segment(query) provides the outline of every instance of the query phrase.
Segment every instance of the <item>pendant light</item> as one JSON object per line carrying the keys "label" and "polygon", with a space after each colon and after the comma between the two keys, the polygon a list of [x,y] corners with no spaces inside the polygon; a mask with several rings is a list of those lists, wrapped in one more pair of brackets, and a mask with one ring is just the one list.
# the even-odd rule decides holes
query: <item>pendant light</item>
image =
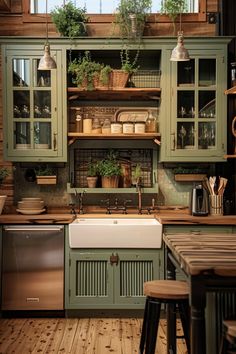
{"label": "pendant light", "polygon": [[183,32],[181,29],[181,11],[180,13],[180,29],[177,34],[177,45],[172,51],[170,61],[189,61],[190,59],[188,51],[184,46],[184,39]]}
{"label": "pendant light", "polygon": [[47,70],[56,69],[57,67],[55,60],[51,57],[50,52],[50,46],[48,40],[48,12],[47,8],[48,0],[46,0],[46,41],[44,45],[44,54],[42,58],[40,59],[38,67],[38,70]]}

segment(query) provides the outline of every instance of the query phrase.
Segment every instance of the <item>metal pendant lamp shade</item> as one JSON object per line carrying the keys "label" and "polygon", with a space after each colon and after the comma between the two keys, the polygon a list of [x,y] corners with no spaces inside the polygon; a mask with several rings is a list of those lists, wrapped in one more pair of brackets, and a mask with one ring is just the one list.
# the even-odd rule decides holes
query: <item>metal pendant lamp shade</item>
{"label": "metal pendant lamp shade", "polygon": [[51,57],[50,52],[50,46],[48,42],[46,42],[44,48],[44,54],[42,58],[40,59],[38,67],[38,70],[47,70],[56,69],[57,67],[55,60]]}
{"label": "metal pendant lamp shade", "polygon": [[190,59],[190,57],[188,51],[184,46],[184,41],[183,31],[179,31],[178,34],[177,41],[177,45],[172,51],[171,57],[170,60],[173,61],[189,61]]}
{"label": "metal pendant lamp shade", "polygon": [[44,46],[44,54],[42,58],[40,59],[38,67],[38,70],[47,70],[56,69],[57,67],[57,65],[55,61],[51,56],[50,51],[50,46],[48,40],[48,23],[47,4],[47,0],[46,1],[46,42]]}

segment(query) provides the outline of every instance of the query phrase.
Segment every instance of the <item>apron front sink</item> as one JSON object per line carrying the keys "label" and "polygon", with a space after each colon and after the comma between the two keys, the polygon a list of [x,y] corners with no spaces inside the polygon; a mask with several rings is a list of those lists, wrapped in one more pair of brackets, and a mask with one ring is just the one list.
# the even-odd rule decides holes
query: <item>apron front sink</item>
{"label": "apron front sink", "polygon": [[91,218],[78,218],[69,225],[69,244],[71,248],[161,248],[162,242],[162,225],[154,218]]}

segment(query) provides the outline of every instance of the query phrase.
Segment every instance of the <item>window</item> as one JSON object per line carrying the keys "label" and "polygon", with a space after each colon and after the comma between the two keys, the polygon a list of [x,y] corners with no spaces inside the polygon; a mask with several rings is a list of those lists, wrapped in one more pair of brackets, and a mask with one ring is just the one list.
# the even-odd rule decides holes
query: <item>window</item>
{"label": "window", "polygon": [[[101,14],[112,13],[116,10],[119,0],[71,0],[74,4],[80,7],[86,7],[87,13],[92,14]],[[31,14],[44,13],[46,12],[46,2],[38,0],[30,0],[30,10]],[[188,0],[188,13],[198,13],[199,5],[199,0]],[[50,13],[55,6],[61,6],[68,1],[62,0],[48,0],[48,13]],[[155,13],[160,11],[161,3],[164,0],[153,0],[152,12]]]}

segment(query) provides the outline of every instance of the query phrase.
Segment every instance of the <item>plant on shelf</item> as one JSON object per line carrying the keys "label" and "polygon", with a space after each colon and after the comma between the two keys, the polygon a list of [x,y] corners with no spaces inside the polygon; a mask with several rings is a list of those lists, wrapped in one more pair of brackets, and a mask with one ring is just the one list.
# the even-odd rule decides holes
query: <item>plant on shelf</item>
{"label": "plant on shelf", "polygon": [[99,171],[98,164],[98,162],[94,161],[91,160],[88,164],[87,181],[88,187],[91,188],[95,188],[97,183]]}
{"label": "plant on shelf", "polygon": [[109,81],[109,75],[111,72],[112,68],[108,65],[101,64],[92,60],[90,51],[85,51],[84,55],[79,58],[80,59],[75,59],[69,64],[68,69],[68,73],[72,73],[72,82],[79,87],[85,88],[90,91],[93,90],[101,85],[106,85]]}
{"label": "plant on shelf", "polygon": [[163,0],[161,4],[161,11],[160,9],[161,14],[165,14],[169,16],[172,21],[173,25],[173,29],[174,35],[176,31],[175,24],[175,23],[177,16],[181,14],[182,13],[187,11],[187,0]]}
{"label": "plant on shelf", "polygon": [[6,177],[9,176],[10,172],[6,167],[1,167],[0,170],[0,185],[1,185]]}
{"label": "plant on shelf", "polygon": [[66,37],[74,38],[76,37],[83,36],[87,35],[87,32],[85,24],[87,23],[89,19],[86,15],[86,8],[76,7],[71,1],[62,6],[56,6],[54,10],[52,10],[51,14],[52,20],[60,34]]}
{"label": "plant on shelf", "polygon": [[47,165],[41,165],[36,168],[35,167],[36,180],[37,184],[56,184],[57,182],[57,177],[56,168],[51,167]]}
{"label": "plant on shelf", "polygon": [[99,175],[101,176],[102,180],[102,187],[105,188],[117,188],[119,183],[119,178],[122,174],[122,170],[119,162],[117,159],[117,155],[114,151],[110,150],[106,158],[98,162],[98,167]]}
{"label": "plant on shelf", "polygon": [[[1,186],[4,180],[8,175],[9,177],[10,172],[7,168],[3,167],[1,167],[0,170],[0,186]],[[0,195],[0,214],[1,214],[7,197],[6,195]]]}
{"label": "plant on shelf", "polygon": [[130,51],[127,47],[123,48],[122,48],[120,52],[121,68],[116,70],[113,69],[112,80],[112,84],[113,88],[117,88],[120,89],[125,87],[126,86],[129,79],[132,75],[134,73],[140,68],[137,64],[139,56],[139,48],[136,52],[135,56],[132,56],[131,52]]}
{"label": "plant on shelf", "polygon": [[115,19],[115,23],[119,25],[120,33],[121,37],[134,41],[140,40],[143,34],[144,27],[147,16],[151,11],[152,0],[120,0],[119,5],[118,3],[117,11]]}

